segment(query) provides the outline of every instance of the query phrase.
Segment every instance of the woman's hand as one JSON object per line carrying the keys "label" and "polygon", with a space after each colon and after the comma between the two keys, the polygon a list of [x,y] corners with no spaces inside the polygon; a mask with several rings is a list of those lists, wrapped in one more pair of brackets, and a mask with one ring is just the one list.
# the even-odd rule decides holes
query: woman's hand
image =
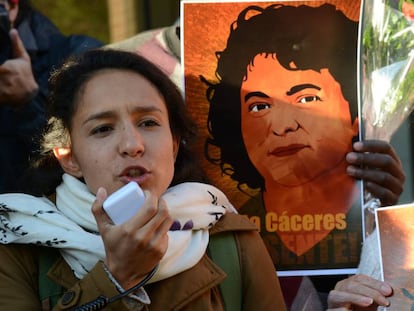
{"label": "woman's hand", "polygon": [[330,291],[328,298],[328,311],[366,310],[377,310],[377,306],[389,306],[389,302],[386,297],[390,296],[392,293],[392,287],[387,283],[377,280],[366,275],[358,274],[341,281],[337,283],[334,290]]}
{"label": "woman's hand", "polygon": [[354,151],[347,154],[346,159],[349,164],[347,171],[348,175],[364,181],[364,186],[367,191],[380,200],[383,206],[393,205],[396,204],[403,190],[403,186],[405,179],[405,175],[400,160],[392,146],[387,142],[379,140],[367,140],[354,143]]}
{"label": "woman's hand", "polygon": [[104,243],[106,256],[105,263],[110,272],[120,285],[126,290],[134,286],[141,280],[157,265],[164,255],[168,246],[168,237],[167,233],[171,226],[173,221],[168,212],[165,202],[156,198],[149,191],[145,191],[146,199],[144,204],[134,217],[120,225],[114,225],[110,218],[106,214],[102,206],[107,196],[106,191],[101,187],[97,193],[96,199],[92,207],[92,210],[97,222],[99,231],[102,237]]}

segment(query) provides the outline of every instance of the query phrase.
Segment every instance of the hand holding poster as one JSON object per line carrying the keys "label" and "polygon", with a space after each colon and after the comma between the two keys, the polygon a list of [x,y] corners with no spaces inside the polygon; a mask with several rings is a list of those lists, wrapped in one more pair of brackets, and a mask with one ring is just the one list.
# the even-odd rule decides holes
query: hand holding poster
{"label": "hand holding poster", "polygon": [[183,1],[182,18],[183,57],[185,80],[185,96],[191,114],[198,121],[203,139],[198,148],[203,157],[202,164],[212,182],[225,191],[240,213],[248,216],[258,227],[280,275],[352,273],[358,264],[362,233],[361,207],[359,197],[359,183],[346,174],[345,155],[352,150],[352,142],[359,138],[358,107],[356,82],[357,60],[358,24],[360,1],[338,1],[219,1]]}

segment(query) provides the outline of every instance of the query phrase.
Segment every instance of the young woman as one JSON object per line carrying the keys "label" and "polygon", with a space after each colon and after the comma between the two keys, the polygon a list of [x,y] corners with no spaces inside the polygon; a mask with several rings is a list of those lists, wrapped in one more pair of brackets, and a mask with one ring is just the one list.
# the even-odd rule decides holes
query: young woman
{"label": "young woman", "polygon": [[[132,53],[110,50],[90,51],[70,60],[52,76],[48,126],[43,139],[43,153],[35,171],[28,178],[32,185],[31,194],[6,194],[0,196],[1,245],[0,250],[0,304],[4,309],[23,310],[38,310],[54,300],[39,298],[39,293],[45,289],[38,283],[41,277],[42,253],[55,249],[60,251],[46,274],[64,289],[54,310],[77,308],[98,298],[111,310],[225,310],[225,304],[220,285],[227,276],[208,255],[207,248],[213,238],[225,232],[233,232],[237,246],[240,267],[242,310],[285,310],[278,280],[271,260],[254,226],[245,218],[237,214],[222,192],[214,187],[205,183],[191,152],[191,141],[195,133],[193,125],[187,117],[182,97],[172,82],[154,65]],[[130,220],[115,226],[102,207],[107,196],[131,181],[137,182],[145,191],[145,204]],[[56,194],[52,201],[39,196]]]}

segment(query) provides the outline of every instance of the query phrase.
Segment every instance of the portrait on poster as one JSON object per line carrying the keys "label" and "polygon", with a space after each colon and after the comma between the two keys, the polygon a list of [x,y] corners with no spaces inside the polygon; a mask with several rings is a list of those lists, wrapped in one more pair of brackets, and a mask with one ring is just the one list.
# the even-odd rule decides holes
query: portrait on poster
{"label": "portrait on poster", "polygon": [[246,215],[256,224],[280,275],[352,273],[358,264],[362,239],[361,184],[346,174],[345,155],[352,150],[352,143],[359,138],[360,129],[357,94],[357,53],[360,0],[341,1],[199,1],[183,0],[181,6],[181,28],[185,99],[191,115],[198,122],[200,138],[196,151],[201,155],[202,165],[211,181],[225,192],[240,214]]}

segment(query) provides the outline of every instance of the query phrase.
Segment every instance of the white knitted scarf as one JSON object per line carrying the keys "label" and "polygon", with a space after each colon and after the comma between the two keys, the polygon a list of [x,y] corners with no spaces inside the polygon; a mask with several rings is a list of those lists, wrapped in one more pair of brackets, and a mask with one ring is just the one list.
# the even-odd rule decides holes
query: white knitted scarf
{"label": "white knitted scarf", "polygon": [[[64,174],[62,184],[56,188],[56,207],[50,200],[23,194],[0,194],[0,243],[5,244],[11,243],[32,244],[58,248],[65,260],[70,266],[77,277],[81,278],[92,269],[99,260],[104,260],[105,254],[103,243],[98,231],[94,216],[90,210],[95,197],[88,189],[86,185],[72,176]],[[158,270],[149,282],[155,282],[172,276],[190,268],[198,262],[205,252],[209,238],[208,230],[227,212],[237,212],[222,192],[211,185],[191,182],[177,185],[168,189],[162,196],[168,207],[170,214],[175,220],[173,227],[168,233],[169,241],[167,252],[160,262]]]}

